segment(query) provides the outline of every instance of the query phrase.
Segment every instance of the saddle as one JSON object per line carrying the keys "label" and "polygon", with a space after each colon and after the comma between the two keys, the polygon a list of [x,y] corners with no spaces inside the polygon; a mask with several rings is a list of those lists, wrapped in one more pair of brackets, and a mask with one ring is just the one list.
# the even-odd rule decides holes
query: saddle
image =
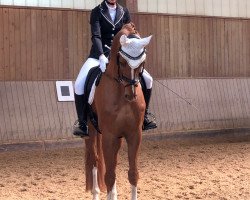
{"label": "saddle", "polygon": [[85,101],[88,106],[87,112],[87,116],[88,116],[92,124],[99,133],[101,133],[99,128],[98,125],[98,119],[96,114],[93,110],[92,106],[91,105],[92,101],[89,99],[93,99],[95,88],[93,88],[93,86],[97,87],[99,84],[101,79],[102,73],[101,68],[100,70],[99,66],[97,66],[90,69],[86,78],[85,87],[84,86]]}
{"label": "saddle", "polygon": [[100,66],[95,66],[97,67],[94,67],[90,69],[86,78],[84,90],[84,93],[86,97],[86,100],[88,103],[90,95],[92,88],[93,84],[95,83],[96,88],[99,84],[102,74],[102,72],[100,68],[98,67]]}

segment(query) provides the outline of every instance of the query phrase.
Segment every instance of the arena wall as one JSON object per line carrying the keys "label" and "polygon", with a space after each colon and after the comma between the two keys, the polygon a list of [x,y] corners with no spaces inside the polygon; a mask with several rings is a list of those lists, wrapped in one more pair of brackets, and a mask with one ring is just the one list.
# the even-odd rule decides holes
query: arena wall
{"label": "arena wall", "polygon": [[[211,78],[195,79],[169,79],[161,80],[159,79],[154,82],[154,87],[152,100],[150,108],[152,113],[154,113],[158,123],[158,128],[145,134],[170,133],[182,131],[220,130],[244,128],[250,128],[250,78],[241,78],[237,79],[225,78]],[[1,115],[0,120],[0,144],[17,143],[57,140],[67,139],[68,140],[73,139],[71,132],[71,128],[76,118],[74,102],[58,102],[54,81],[6,81],[0,83],[0,111]]]}
{"label": "arena wall", "polygon": [[[243,128],[250,128],[250,55],[250,19],[197,16],[182,16],[161,14],[133,13],[132,17],[142,36],[153,34],[153,39],[148,49],[148,61],[146,67],[155,79],[151,109],[156,116],[160,128],[150,132],[151,133],[205,130],[219,130]],[[69,9],[10,7],[0,7],[0,125],[0,144],[18,143],[72,139],[71,127],[75,120],[76,114],[73,102],[58,102],[56,97],[55,80],[75,80],[81,66],[88,55],[90,46],[89,11]]]}
{"label": "arena wall", "polygon": [[[147,68],[155,78],[178,77],[250,77],[250,19],[202,17],[188,16],[173,16],[157,14],[133,14],[133,20],[136,24],[142,36],[153,35],[153,39],[148,48],[148,57]],[[88,55],[91,43],[90,39],[89,20],[89,11],[29,8],[10,8],[0,7],[0,28],[0,80],[5,81],[18,81],[22,80],[27,81],[69,79],[75,79],[82,64]]]}

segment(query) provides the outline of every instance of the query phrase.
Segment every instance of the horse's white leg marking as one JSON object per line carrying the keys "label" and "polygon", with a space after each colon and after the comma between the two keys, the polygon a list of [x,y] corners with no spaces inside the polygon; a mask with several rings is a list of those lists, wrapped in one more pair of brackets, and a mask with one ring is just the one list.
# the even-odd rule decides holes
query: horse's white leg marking
{"label": "horse's white leg marking", "polygon": [[137,200],[137,187],[132,185],[131,186],[131,200]]}
{"label": "horse's white leg marking", "polygon": [[115,182],[111,191],[108,193],[107,200],[117,200],[117,195],[116,182]]}
{"label": "horse's white leg marking", "polygon": [[93,177],[93,189],[92,187],[93,200],[99,200],[100,188],[99,190],[97,175],[97,167],[94,167],[92,171]]}

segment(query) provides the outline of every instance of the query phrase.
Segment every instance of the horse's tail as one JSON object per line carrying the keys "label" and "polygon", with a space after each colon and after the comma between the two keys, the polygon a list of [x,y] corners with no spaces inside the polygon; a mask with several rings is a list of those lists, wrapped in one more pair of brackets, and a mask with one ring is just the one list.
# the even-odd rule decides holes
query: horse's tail
{"label": "horse's tail", "polygon": [[96,132],[93,126],[91,124],[90,127],[90,138],[85,140],[85,164],[86,184],[86,191],[91,191],[93,188],[93,176],[92,171],[94,167],[97,167],[98,180],[98,184],[101,191],[104,192],[106,191],[106,187],[104,179],[105,171],[105,167],[103,154],[102,147],[102,135]]}

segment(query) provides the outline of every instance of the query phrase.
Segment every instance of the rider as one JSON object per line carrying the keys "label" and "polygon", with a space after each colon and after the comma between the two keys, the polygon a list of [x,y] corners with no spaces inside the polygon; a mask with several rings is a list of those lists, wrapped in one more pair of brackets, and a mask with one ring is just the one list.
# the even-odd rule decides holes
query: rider
{"label": "rider", "polygon": [[[105,72],[106,68],[106,64],[109,62],[108,59],[110,51],[106,46],[111,47],[112,42],[114,37],[121,29],[123,25],[130,22],[130,15],[128,10],[117,3],[117,0],[104,0],[101,4],[94,8],[91,13],[90,20],[92,38],[92,45],[89,57],[83,65],[81,69],[75,82],[75,104],[77,112],[78,120],[74,125],[73,134],[77,136],[84,137],[88,136],[87,115],[87,103],[85,99],[84,92],[84,87],[87,75],[90,69],[94,67],[99,65],[102,72]],[[156,123],[148,119],[148,108],[151,95],[153,79],[145,69],[142,75],[147,89],[143,91],[145,99],[146,104],[146,108],[143,126],[144,130],[155,128],[157,127]]]}

